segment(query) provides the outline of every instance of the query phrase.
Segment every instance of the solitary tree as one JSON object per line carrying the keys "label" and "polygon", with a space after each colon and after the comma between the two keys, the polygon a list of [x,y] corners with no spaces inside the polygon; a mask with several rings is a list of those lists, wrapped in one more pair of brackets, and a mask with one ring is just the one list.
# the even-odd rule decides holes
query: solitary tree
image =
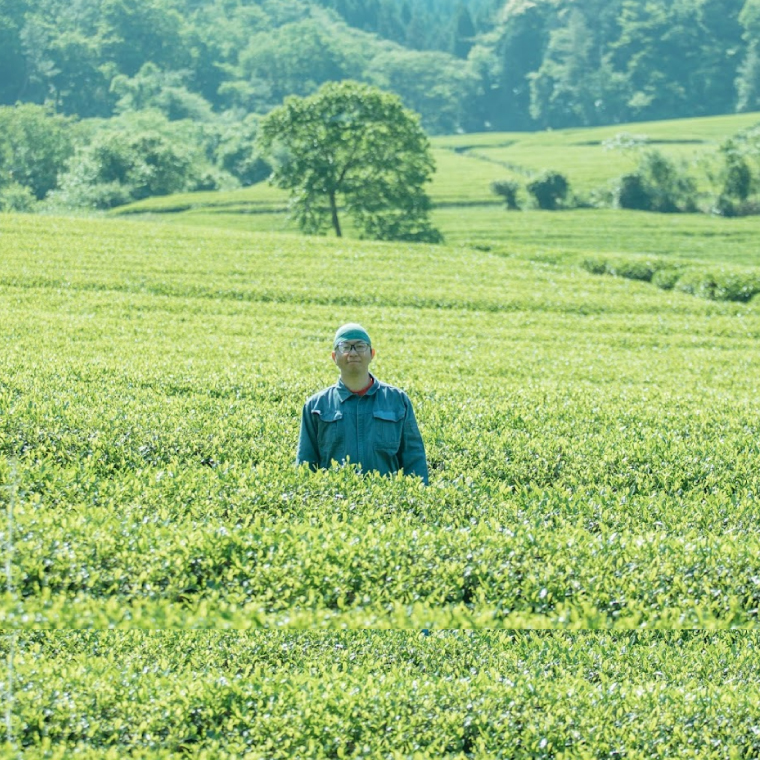
{"label": "solitary tree", "polygon": [[420,126],[418,117],[403,107],[399,98],[368,85],[345,81],[325,83],[316,94],[305,98],[291,97],[261,120],[259,134],[262,153],[268,156],[273,167],[272,184],[291,191],[291,211],[302,229],[308,232],[322,232],[331,224],[338,238],[342,235],[339,210],[346,210],[364,236],[380,239],[439,241],[442,236],[431,226],[428,216],[431,204],[423,186],[435,171],[428,139]]}

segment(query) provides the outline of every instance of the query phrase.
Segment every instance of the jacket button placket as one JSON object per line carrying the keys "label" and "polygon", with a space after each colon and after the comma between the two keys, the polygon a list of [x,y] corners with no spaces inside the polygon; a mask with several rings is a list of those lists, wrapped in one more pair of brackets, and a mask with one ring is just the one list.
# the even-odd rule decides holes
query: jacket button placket
{"label": "jacket button placket", "polygon": [[365,429],[366,421],[366,416],[363,412],[365,397],[357,397],[356,414],[357,446],[357,452],[359,456],[359,461],[366,460],[366,457],[363,444],[366,439],[366,433]]}

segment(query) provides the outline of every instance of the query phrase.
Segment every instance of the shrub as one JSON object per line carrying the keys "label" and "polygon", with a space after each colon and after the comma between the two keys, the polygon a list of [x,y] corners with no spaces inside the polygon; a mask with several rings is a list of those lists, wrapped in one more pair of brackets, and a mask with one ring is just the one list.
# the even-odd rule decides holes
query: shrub
{"label": "shrub", "polygon": [[732,156],[727,162],[726,173],[723,193],[728,196],[742,201],[747,199],[752,189],[752,173],[750,168],[744,159],[740,157]]}
{"label": "shrub", "polygon": [[511,210],[519,209],[519,204],[517,198],[517,194],[520,186],[518,182],[511,180],[499,180],[491,183],[491,191],[504,198],[507,208]]}
{"label": "shrub", "polygon": [[657,263],[650,260],[628,259],[626,258],[607,265],[607,273],[629,279],[639,280],[648,282],[652,280],[654,274],[657,269]]}
{"label": "shrub", "polygon": [[681,276],[682,271],[674,267],[665,267],[657,270],[652,277],[651,283],[664,290],[668,290],[673,289]]}
{"label": "shrub", "polygon": [[144,198],[197,189],[219,189],[232,179],[224,171],[213,166],[204,158],[200,146],[183,139],[180,131],[173,133],[159,124],[155,127],[128,129],[105,129],[95,135],[90,143],[79,148],[67,165],[67,172],[60,177],[60,189],[51,194],[51,200],[64,206],[105,209]]}
{"label": "shrub", "polygon": [[750,271],[720,269],[716,270],[708,270],[694,269],[686,272],[681,276],[675,286],[677,290],[712,300],[746,302],[753,298],[760,290],[760,276]]}
{"label": "shrub", "polygon": [[27,212],[32,210],[36,202],[35,195],[30,187],[16,183],[12,183],[4,187],[0,188],[0,212]]}
{"label": "shrub", "polygon": [[621,208],[637,210],[651,210],[652,200],[643,178],[640,174],[635,173],[625,175],[620,178],[620,183],[617,189],[616,197],[617,205]]}
{"label": "shrub", "polygon": [[585,258],[581,263],[581,267],[590,273],[599,275],[607,273],[607,260],[600,258]]}
{"label": "shrub", "polygon": [[642,154],[636,172],[621,177],[617,195],[617,202],[620,207],[624,208],[655,211],[663,213],[691,212],[696,210],[697,189],[695,180],[671,160],[658,151],[650,150]]}
{"label": "shrub", "polygon": [[619,256],[620,257],[588,258],[582,262],[582,267],[593,274],[607,274],[624,278],[649,282],[653,279],[658,272],[667,268],[672,268],[663,260],[649,257]]}
{"label": "shrub", "polygon": [[734,217],[738,215],[738,208],[736,203],[724,194],[718,196],[710,210],[711,213],[719,216],[730,217]]}
{"label": "shrub", "polygon": [[49,107],[28,104],[0,108],[0,185],[9,181],[30,188],[36,199],[41,200],[57,186],[59,173],[63,170],[66,161],[73,153],[77,127],[75,119],[54,114]]}
{"label": "shrub", "polygon": [[557,208],[559,201],[563,200],[567,195],[569,190],[569,183],[565,176],[558,172],[554,171],[545,171],[534,180],[527,185],[527,189],[535,199],[539,208],[547,210],[553,210]]}

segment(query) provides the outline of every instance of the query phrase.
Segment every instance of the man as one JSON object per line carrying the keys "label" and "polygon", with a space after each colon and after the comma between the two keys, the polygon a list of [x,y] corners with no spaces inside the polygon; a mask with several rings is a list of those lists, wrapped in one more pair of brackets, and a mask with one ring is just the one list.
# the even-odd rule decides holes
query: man
{"label": "man", "polygon": [[358,323],[348,323],[339,328],[334,337],[332,359],[340,371],[340,378],[336,384],[319,392],[307,400],[303,408],[296,463],[309,465],[311,469],[328,468],[333,462],[358,464],[364,471],[375,470],[383,474],[399,472],[420,477],[428,484],[428,471],[424,447],[409,398],[404,391],[376,379],[369,371],[369,365],[376,354],[367,331]]}

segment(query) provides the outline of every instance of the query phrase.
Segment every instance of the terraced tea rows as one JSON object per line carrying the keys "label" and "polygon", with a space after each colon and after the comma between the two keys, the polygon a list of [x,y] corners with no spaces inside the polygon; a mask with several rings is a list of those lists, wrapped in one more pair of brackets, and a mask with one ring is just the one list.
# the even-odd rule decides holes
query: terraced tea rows
{"label": "terraced tea rows", "polygon": [[422,636],[419,632],[249,633],[159,633],[113,632],[26,633],[0,640],[0,656],[14,646],[18,686],[12,737],[25,758],[249,758],[481,758],[631,758],[674,757],[707,759],[756,757],[760,749],[757,635],[745,633],[521,633],[444,631]]}
{"label": "terraced tea rows", "polygon": [[[14,503],[11,587],[2,577],[0,619],[4,628],[111,626],[156,628],[221,627],[707,627],[756,626],[760,604],[758,372],[758,303],[717,303],[639,283],[485,252],[280,237],[167,226],[19,216],[3,218],[0,318],[5,349],[0,360],[0,471],[4,512]],[[306,396],[335,379],[328,343],[336,324],[358,318],[370,327],[378,352],[375,374],[408,390],[415,404],[431,466],[431,488],[407,478],[360,477],[349,469],[311,475],[293,468],[299,409]]]}

